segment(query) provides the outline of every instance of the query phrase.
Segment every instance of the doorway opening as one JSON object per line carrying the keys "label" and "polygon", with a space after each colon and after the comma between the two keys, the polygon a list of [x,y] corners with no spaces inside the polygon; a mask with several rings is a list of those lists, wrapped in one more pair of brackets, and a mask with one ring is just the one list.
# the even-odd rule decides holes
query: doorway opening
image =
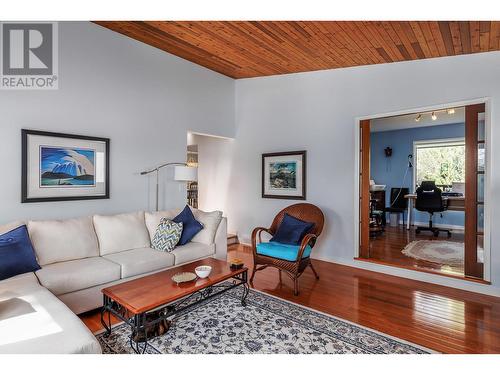
{"label": "doorway opening", "polygon": [[227,200],[231,186],[231,164],[234,140],[229,138],[191,132],[187,132],[187,164],[195,164],[198,168],[198,180],[196,184],[188,186],[188,202],[192,202],[198,208],[204,211],[212,211],[219,210],[226,213],[228,204]]}
{"label": "doorway opening", "polygon": [[437,109],[430,111],[364,120],[360,121],[360,199],[359,258],[389,265],[461,278],[484,279],[484,223],[486,158],[485,153],[485,104],[474,104],[465,106]]}
{"label": "doorway opening", "polygon": [[[198,208],[198,181],[190,181],[187,185],[187,201],[188,205],[194,208]],[[187,144],[187,165],[189,166],[199,168],[198,161],[198,144]]]}
{"label": "doorway opening", "polygon": [[[187,133],[187,160],[188,164],[196,164],[198,168],[198,181],[194,184],[188,185],[188,203],[193,207],[198,208],[204,211],[222,211],[224,216],[231,220],[228,216],[228,198],[231,187],[231,179],[232,167],[231,163],[234,144],[234,139],[191,132]],[[240,242],[236,234],[228,234],[228,245]]]}

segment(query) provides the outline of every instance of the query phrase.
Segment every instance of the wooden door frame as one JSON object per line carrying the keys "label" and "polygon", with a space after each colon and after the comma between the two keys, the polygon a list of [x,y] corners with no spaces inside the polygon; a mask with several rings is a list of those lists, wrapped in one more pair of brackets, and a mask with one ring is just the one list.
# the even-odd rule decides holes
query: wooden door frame
{"label": "wooden door frame", "polygon": [[[354,245],[353,254],[354,264],[362,268],[366,268],[366,262],[359,260],[360,256],[359,252],[360,248],[360,228],[359,224],[360,220],[359,204],[360,190],[360,122],[363,120],[373,120],[379,118],[420,113],[440,110],[451,107],[464,107],[470,105],[485,103],[485,134],[486,140],[485,144],[486,150],[485,156],[486,160],[485,187],[484,237],[484,271],[483,280],[487,282],[491,282],[491,248],[490,241],[491,233],[490,226],[491,222],[490,217],[490,203],[491,191],[490,180],[491,168],[489,167],[491,159],[491,100],[488,96],[474,99],[440,104],[429,106],[412,108],[408,109],[374,114],[355,117],[353,125],[354,145],[354,193],[353,197],[354,217]],[[386,267],[401,269],[398,266],[370,264],[369,268],[382,273],[389,273]],[[409,271],[405,277],[418,279],[419,271]],[[436,283],[442,275],[436,275]]]}
{"label": "wooden door frame", "polygon": [[[484,103],[465,106],[465,129],[466,151],[465,176],[465,235],[464,240],[465,254],[465,265],[464,269],[465,275],[482,279],[484,274],[484,264],[480,264],[477,260],[477,226],[478,222],[477,211],[477,193],[478,135],[478,113],[482,113],[486,111]],[[485,164],[485,172],[488,171]]]}
{"label": "wooden door frame", "polygon": [[369,226],[370,200],[370,120],[361,120],[359,125],[360,135],[360,158],[359,175],[361,178],[359,183],[360,189],[358,210],[361,212],[359,220],[360,235],[359,256],[361,258],[369,258],[370,232]]}

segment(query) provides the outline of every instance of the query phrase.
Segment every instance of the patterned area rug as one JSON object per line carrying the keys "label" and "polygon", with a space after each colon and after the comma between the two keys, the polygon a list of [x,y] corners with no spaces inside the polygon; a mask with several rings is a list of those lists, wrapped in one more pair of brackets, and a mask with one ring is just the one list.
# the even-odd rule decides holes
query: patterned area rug
{"label": "patterned area rug", "polygon": [[[434,240],[419,240],[409,243],[402,251],[402,253],[407,256],[417,259],[452,266],[463,266],[464,262],[464,243],[448,241]],[[478,249],[478,258],[479,262],[483,262],[484,253],[483,249]]]}
{"label": "patterned area rug", "polygon": [[[247,299],[247,306],[243,307],[240,302],[241,288],[236,288],[179,314],[173,319],[172,326],[166,334],[149,341],[148,353],[167,354],[172,353],[195,354],[214,354],[233,353],[238,354],[261,353],[281,353],[296,354],[319,353],[391,353],[414,354],[431,353],[432,351],[342,320],[251,289]],[[105,354],[119,353],[124,354],[133,352],[129,345],[130,328],[125,323],[113,328],[110,337],[105,337],[103,333],[96,335]]]}

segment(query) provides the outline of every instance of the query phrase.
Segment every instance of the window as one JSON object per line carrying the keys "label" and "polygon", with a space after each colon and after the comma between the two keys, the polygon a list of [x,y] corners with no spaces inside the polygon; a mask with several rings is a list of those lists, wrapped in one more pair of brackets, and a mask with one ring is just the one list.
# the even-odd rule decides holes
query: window
{"label": "window", "polygon": [[436,185],[444,187],[450,187],[453,182],[465,182],[465,139],[455,139],[453,140],[420,141],[414,143],[414,153],[416,157],[415,180],[417,185],[424,181],[428,180],[435,181]]}

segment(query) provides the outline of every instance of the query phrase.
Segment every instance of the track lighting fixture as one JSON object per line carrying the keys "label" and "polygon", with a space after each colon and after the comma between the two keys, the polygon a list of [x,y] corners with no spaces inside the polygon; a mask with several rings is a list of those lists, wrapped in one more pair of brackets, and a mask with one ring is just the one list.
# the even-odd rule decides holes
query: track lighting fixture
{"label": "track lighting fixture", "polygon": [[446,112],[448,115],[452,115],[456,113],[456,109],[454,108],[449,108],[445,109],[440,109],[432,111],[419,113],[416,113],[414,119],[415,122],[420,122],[423,117],[426,122],[429,115],[432,121],[436,121],[438,118],[438,113],[442,113]]}

